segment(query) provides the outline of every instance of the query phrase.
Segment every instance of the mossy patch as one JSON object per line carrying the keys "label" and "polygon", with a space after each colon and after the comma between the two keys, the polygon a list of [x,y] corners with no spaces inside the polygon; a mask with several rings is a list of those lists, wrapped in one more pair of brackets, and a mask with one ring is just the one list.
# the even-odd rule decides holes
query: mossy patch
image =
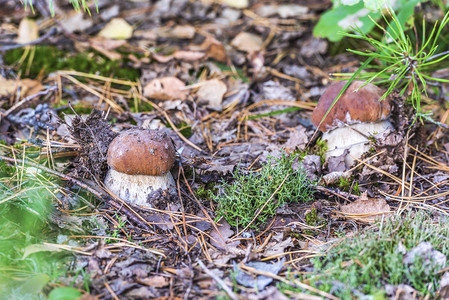
{"label": "mossy patch", "polygon": [[[35,54],[32,62],[29,67],[29,73],[27,74],[28,63],[24,63],[18,68],[22,73],[34,77],[43,72],[44,75],[60,70],[74,70],[91,74],[98,74],[103,76],[136,81],[140,75],[138,70],[126,66],[126,60],[110,60],[97,52],[93,51],[82,53],[74,53],[63,50],[53,46],[35,46]],[[13,65],[17,63],[21,58],[25,50],[23,49],[13,49],[5,53],[4,59],[6,64]]]}

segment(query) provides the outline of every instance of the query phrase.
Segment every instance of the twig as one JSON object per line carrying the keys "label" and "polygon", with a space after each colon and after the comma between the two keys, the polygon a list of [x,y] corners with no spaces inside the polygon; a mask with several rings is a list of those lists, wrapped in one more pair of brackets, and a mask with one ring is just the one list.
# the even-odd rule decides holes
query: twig
{"label": "twig", "polygon": [[205,273],[213,279],[219,284],[232,300],[239,300],[239,298],[225,283],[222,279],[217,276],[207,268],[201,260],[197,260],[199,265]]}
{"label": "twig", "polygon": [[8,161],[8,162],[31,165],[32,166],[54,175],[75,183],[82,188],[83,188],[93,194],[98,198],[101,199],[104,195],[100,192],[96,190],[88,185],[74,178],[59,172],[43,166],[39,164],[33,162],[26,159],[11,158],[0,155],[0,160]]}
{"label": "twig", "polygon": [[53,86],[43,91],[36,93],[38,94],[31,95],[25,98],[18,102],[10,108],[5,112],[0,112],[0,114],[1,114],[5,117],[7,116],[16,109],[25,103],[32,100],[32,99],[49,94],[52,91],[57,90],[57,86]]}
{"label": "twig", "polygon": [[179,130],[174,124],[171,119],[165,111],[163,111],[164,116],[172,128],[179,137],[186,143],[193,148],[201,152],[202,153],[206,152],[200,148],[187,139],[186,137],[179,132]]}
{"label": "twig", "polygon": [[0,51],[6,51],[10,50],[24,47],[32,45],[37,44],[45,40],[57,32],[56,28],[54,27],[52,27],[46,34],[35,40],[30,42],[21,44],[17,44],[5,46],[0,47]]}
{"label": "twig", "polygon": [[264,276],[272,278],[294,287],[299,287],[318,294],[323,297],[334,300],[338,300],[341,299],[330,294],[303,283],[297,279],[293,279],[292,282],[282,277],[270,272],[262,271],[252,267],[247,266],[243,264],[239,264],[238,268],[255,274]]}

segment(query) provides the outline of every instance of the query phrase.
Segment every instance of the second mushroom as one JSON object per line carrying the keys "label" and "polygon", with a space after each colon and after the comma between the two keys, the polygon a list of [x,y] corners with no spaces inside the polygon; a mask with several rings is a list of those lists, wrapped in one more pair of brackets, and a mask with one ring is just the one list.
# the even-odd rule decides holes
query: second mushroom
{"label": "second mushroom", "polygon": [[323,140],[327,141],[328,149],[325,155],[326,160],[330,157],[344,155],[346,167],[348,168],[365,153],[369,150],[370,137],[384,132],[392,128],[392,124],[388,121],[391,111],[391,100],[388,96],[385,100],[379,101],[384,92],[378,87],[372,84],[363,85],[364,81],[353,81],[331,109],[326,117],[322,122],[322,120],[336,98],[345,85],[346,81],[342,81],[328,87],[319,100],[317,105],[312,115],[312,123],[323,132]]}

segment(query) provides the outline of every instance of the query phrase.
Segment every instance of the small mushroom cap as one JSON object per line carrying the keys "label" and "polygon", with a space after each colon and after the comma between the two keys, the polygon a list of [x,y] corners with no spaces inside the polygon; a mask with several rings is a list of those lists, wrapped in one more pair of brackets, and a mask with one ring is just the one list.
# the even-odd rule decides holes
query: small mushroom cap
{"label": "small mushroom cap", "polygon": [[[321,131],[325,132],[338,126],[339,122],[350,124],[364,122],[377,122],[381,120],[385,120],[390,114],[391,110],[391,98],[389,97],[381,101],[379,101],[383,94],[383,90],[372,84],[368,84],[356,91],[364,82],[362,81],[353,81],[340,98],[331,110],[319,128]],[[345,85],[347,81],[341,81],[328,87],[324,93],[320,98],[317,105],[312,114],[312,123],[317,127],[337,96]]]}
{"label": "small mushroom cap", "polygon": [[108,165],[117,172],[124,173],[130,175],[145,175],[158,176],[169,172],[175,161],[175,149],[172,140],[167,134],[154,130],[133,129],[126,131],[115,138],[109,145],[107,159]]}

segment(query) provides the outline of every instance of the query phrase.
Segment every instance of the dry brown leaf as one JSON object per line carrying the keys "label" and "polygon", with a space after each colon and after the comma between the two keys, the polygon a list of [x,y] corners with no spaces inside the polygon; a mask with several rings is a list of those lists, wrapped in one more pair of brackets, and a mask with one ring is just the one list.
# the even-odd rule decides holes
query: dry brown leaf
{"label": "dry brown leaf", "polygon": [[345,217],[354,219],[359,221],[371,223],[382,217],[383,215],[391,212],[391,209],[384,198],[368,198],[365,192],[355,201],[349,204],[341,206],[340,211]]}
{"label": "dry brown leaf", "polygon": [[260,51],[262,48],[263,42],[262,38],[254,34],[253,34],[246,32],[241,32],[231,41],[231,45],[239,50],[249,53],[255,52],[256,51]]}
{"label": "dry brown leaf", "polygon": [[167,37],[169,37],[181,39],[192,39],[194,36],[196,31],[194,27],[190,25],[178,25],[172,28],[166,33]]}
{"label": "dry brown leaf", "polygon": [[159,78],[151,80],[144,88],[144,96],[152,98],[159,100],[186,100],[188,93],[185,89],[185,85],[182,81],[175,77],[162,77],[164,78]]}
{"label": "dry brown leaf", "polygon": [[206,57],[206,53],[203,52],[179,50],[177,51],[171,55],[161,55],[156,53],[152,53],[152,57],[156,60],[161,63],[166,63],[174,59],[180,60],[191,61],[195,61],[200,60]]}
{"label": "dry brown leaf", "polygon": [[118,48],[126,44],[126,40],[119,40],[107,39],[103,37],[97,36],[99,37],[94,37],[90,39],[89,39],[91,47],[97,51],[101,53],[107,57],[112,60],[118,60],[122,58],[122,55],[116,52],[112,51],[113,50]]}
{"label": "dry brown leaf", "polygon": [[221,0],[220,2],[223,4],[227,5],[234,8],[241,9],[247,8],[249,5],[249,1],[247,0]]}
{"label": "dry brown leaf", "polygon": [[17,88],[21,87],[21,95],[24,96],[36,94],[44,89],[43,85],[39,81],[31,79],[13,80],[4,79],[4,78],[0,76],[0,96],[6,96],[11,94],[15,92]]}
{"label": "dry brown leaf", "polygon": [[37,23],[33,20],[27,18],[23,18],[25,19],[22,19],[19,25],[18,33],[17,42],[18,43],[22,44],[29,43],[39,38],[39,34],[38,33],[39,29]]}
{"label": "dry brown leaf", "polygon": [[72,11],[67,14],[62,16],[61,15],[60,25],[66,32],[70,33],[77,32],[75,31],[83,32],[93,26],[93,19],[87,16],[83,12],[79,11],[78,12],[74,11]]}
{"label": "dry brown leaf", "polygon": [[23,95],[32,95],[36,94],[41,91],[44,90],[44,87],[40,81],[27,78],[20,80],[19,85],[20,86],[22,87],[22,91]]}
{"label": "dry brown leaf", "polygon": [[114,18],[108,23],[106,25],[99,33],[98,35],[105,38],[110,39],[127,39],[132,37],[133,29],[133,27],[127,23],[124,19],[120,18]]}
{"label": "dry brown leaf", "polygon": [[0,76],[0,96],[6,96],[15,92],[15,91],[18,86],[18,82],[15,80],[7,80]]}
{"label": "dry brown leaf", "polygon": [[204,103],[210,108],[220,110],[222,107],[222,103],[223,97],[227,90],[227,85],[218,79],[213,79],[211,80],[204,81],[200,83],[200,87],[197,92],[198,99],[200,103]]}
{"label": "dry brown leaf", "polygon": [[154,277],[145,278],[140,280],[140,283],[145,284],[145,285],[157,288],[160,288],[168,286],[169,282],[168,278],[163,276],[152,276]]}
{"label": "dry brown leaf", "polygon": [[199,47],[201,50],[206,51],[207,56],[220,62],[226,62],[228,57],[225,48],[223,44],[214,38],[210,36],[209,35]]}

